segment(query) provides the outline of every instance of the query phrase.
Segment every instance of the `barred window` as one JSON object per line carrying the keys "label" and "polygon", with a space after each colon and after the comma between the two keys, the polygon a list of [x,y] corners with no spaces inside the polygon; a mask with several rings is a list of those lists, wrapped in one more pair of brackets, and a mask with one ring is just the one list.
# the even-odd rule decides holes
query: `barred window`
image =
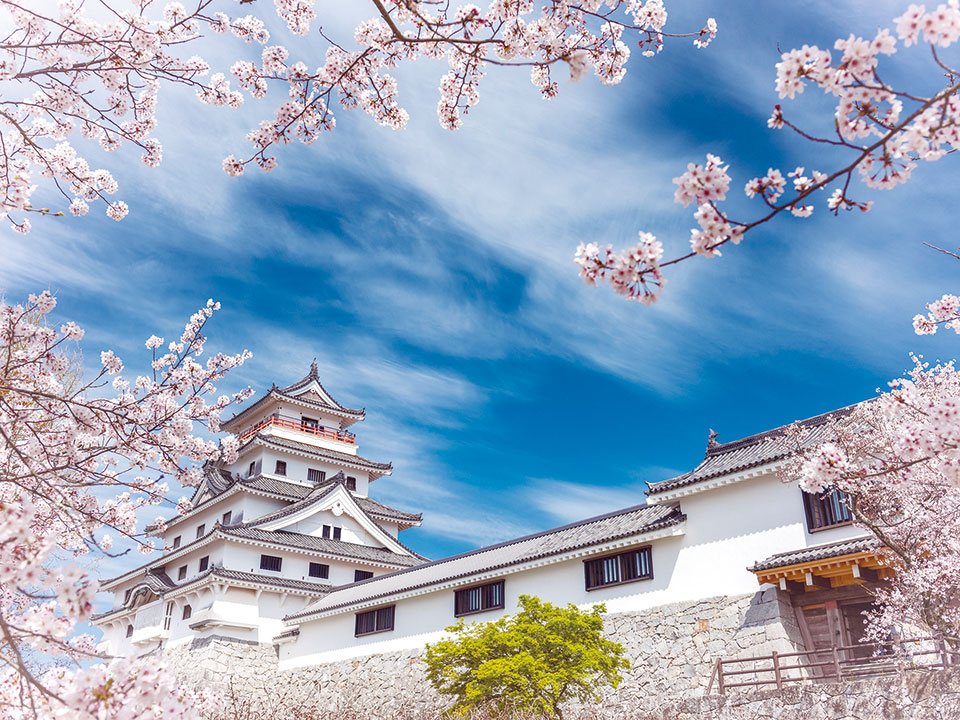
{"label": "barred window", "polygon": [[808,530],[812,532],[851,523],[852,519],[851,505],[852,499],[849,495],[834,488],[829,488],[819,493],[803,493]]}
{"label": "barred window", "polygon": [[395,605],[389,606],[357,614],[355,624],[355,636],[359,636],[382,632],[394,630],[394,615]]}
{"label": "barred window", "polygon": [[196,538],[200,538],[204,535],[205,531],[205,524],[202,524],[197,527],[196,534]]}
{"label": "barred window", "polygon": [[502,580],[456,591],[454,613],[455,617],[492,610],[504,608],[504,582]]}
{"label": "barred window", "polygon": [[348,476],[346,479],[346,486],[348,490],[352,491],[356,491],[357,485],[357,481],[355,477]]}
{"label": "barred window", "polygon": [[373,572],[369,571],[361,570],[355,570],[354,582],[357,582],[368,579],[373,577]]}
{"label": "barred window", "polygon": [[280,572],[281,571],[282,563],[282,558],[277,556],[263,555],[262,553],[260,560],[260,569],[264,570]]}
{"label": "barred window", "polygon": [[329,564],[316,563],[312,562],[309,565],[309,576],[319,578],[329,578]]}
{"label": "barred window", "polygon": [[285,476],[287,469],[287,465],[285,461],[277,460],[275,468],[275,474]]}
{"label": "barred window", "polygon": [[176,549],[180,547],[181,543],[181,536],[176,536],[173,540],[173,549]]}
{"label": "barred window", "polygon": [[182,616],[182,620],[190,619],[192,615],[192,606],[188,604],[183,607]]}
{"label": "barred window", "polygon": [[209,556],[205,556],[200,559],[199,564],[199,571],[202,572],[208,569],[209,565]]}
{"label": "barred window", "polygon": [[325,471],[320,470],[312,468],[308,468],[308,474],[307,478],[308,482],[315,484],[322,483],[325,479]]}
{"label": "barred window", "polygon": [[651,546],[642,548],[600,558],[584,561],[585,573],[585,586],[588,590],[642,580],[653,579]]}
{"label": "barred window", "polygon": [[232,517],[232,511],[228,511],[222,515],[221,525],[226,526],[230,524]]}
{"label": "barred window", "polygon": [[187,574],[188,566],[184,565],[178,568],[178,580],[182,580],[186,578]]}

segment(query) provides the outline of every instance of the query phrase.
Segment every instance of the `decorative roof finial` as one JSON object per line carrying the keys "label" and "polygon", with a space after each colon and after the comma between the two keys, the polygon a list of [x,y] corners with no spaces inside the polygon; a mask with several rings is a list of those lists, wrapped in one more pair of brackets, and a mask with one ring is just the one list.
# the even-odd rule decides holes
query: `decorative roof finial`
{"label": "decorative roof finial", "polygon": [[314,358],[311,364],[310,370],[309,377],[313,379],[318,379],[318,370],[317,365],[316,358]]}
{"label": "decorative roof finial", "polygon": [[708,438],[708,449],[714,447],[718,446],[717,437],[720,434],[711,428],[710,427]]}

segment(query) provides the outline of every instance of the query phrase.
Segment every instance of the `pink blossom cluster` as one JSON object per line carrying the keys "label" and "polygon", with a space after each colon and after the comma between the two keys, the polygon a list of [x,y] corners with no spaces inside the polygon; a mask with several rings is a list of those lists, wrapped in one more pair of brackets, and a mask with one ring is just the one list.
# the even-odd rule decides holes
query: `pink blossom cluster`
{"label": "pink blossom cluster", "polygon": [[659,297],[666,282],[660,264],[663,253],[663,246],[651,233],[640,233],[640,240],[636,246],[620,253],[615,253],[609,245],[603,250],[595,243],[582,244],[578,247],[575,261],[580,267],[580,274],[589,285],[596,285],[600,279],[607,279],[618,294],[648,305],[654,303]]}
{"label": "pink blossom cluster", "polygon": [[[911,5],[905,14],[895,19],[896,30],[882,29],[870,40],[854,35],[836,40],[833,52],[808,45],[783,53],[777,66],[776,89],[781,98],[795,99],[810,83],[836,99],[831,124],[835,137],[817,137],[791,124],[779,103],[766,124],[773,129],[790,128],[809,141],[831,145],[851,156],[832,172],[807,171],[801,166],[788,173],[770,167],[766,175],[749,180],[744,187],[746,196],[763,200],[765,210],[753,220],[733,220],[719,207],[729,188],[728,166],[711,154],[704,165],[689,163],[687,172],[676,179],[675,201],[685,205],[696,204],[690,252],[657,264],[657,270],[694,256],[715,257],[726,242],[738,243],[746,232],[786,212],[798,218],[809,218],[814,212],[813,194],[837,182],[826,203],[834,215],[843,210],[869,211],[874,203],[851,198],[847,192],[856,173],[870,189],[890,189],[908,180],[920,161],[934,161],[960,148],[960,70],[947,65],[939,52],[960,40],[960,0],[952,0],[929,11],[923,5]],[[880,57],[896,54],[898,38],[906,47],[922,41],[929,45],[936,75],[933,82],[947,82],[939,92],[923,95],[914,88],[898,89],[886,83],[878,72]],[[575,258],[583,278],[592,285],[602,276],[614,283],[614,269],[623,269],[631,252],[586,252],[590,246],[580,245]],[[941,320],[932,315],[915,320],[917,332],[931,332]],[[554,92],[543,73],[534,72],[534,81],[547,94]],[[656,298],[658,294],[625,292],[615,284],[617,291],[629,298]],[[662,18],[646,4],[647,21],[656,26]],[[712,26],[708,23],[703,36],[709,38]],[[636,271],[642,276],[650,270],[639,266]]]}
{"label": "pink blossom cluster", "polygon": [[[272,148],[298,140],[308,144],[336,126],[331,106],[362,110],[387,128],[402,129],[409,115],[398,103],[399,89],[390,71],[401,63],[422,58],[446,60],[449,70],[441,77],[437,116],[443,128],[456,129],[479,100],[479,86],[489,64],[532,66],[531,79],[547,99],[560,91],[550,72],[558,63],[568,64],[572,80],[582,78],[591,67],[601,82],[614,85],[623,79],[630,54],[626,36],[636,37],[644,55],[654,55],[662,47],[667,16],[662,0],[549,0],[538,8],[529,0],[494,0],[485,11],[472,3],[438,6],[404,0],[371,1],[375,17],[356,26],[353,46],[330,39],[322,66],[292,60],[283,45],[266,46],[271,38],[264,22],[253,15],[233,16],[214,8],[227,0],[191,0],[189,7],[175,1],[158,8],[152,0],[140,0],[129,7],[104,0],[104,21],[85,13],[84,3],[62,0],[58,13],[45,13],[32,3],[0,0],[0,11],[8,15],[15,30],[0,41],[0,80],[5,86],[0,121],[4,141],[0,147],[0,215],[18,232],[30,231],[29,214],[63,214],[31,204],[41,177],[61,192],[72,215],[86,215],[92,202],[102,202],[108,216],[119,221],[130,211],[125,202],[111,199],[118,186],[109,170],[92,168],[69,142],[74,135],[98,141],[104,151],[115,151],[126,145],[138,148],[145,164],[153,168],[162,161],[162,146],[155,136],[158,92],[162,85],[189,85],[203,104],[238,108],[246,95],[263,100],[273,84],[285,95],[272,115],[246,136],[254,148],[249,158],[226,157],[223,171],[236,177],[252,162],[268,172],[278,165]],[[229,69],[239,88],[222,72],[212,73],[203,58],[183,52],[207,31],[213,37],[230,34],[248,44],[265,46],[257,61],[241,57]],[[317,17],[314,0],[275,0],[275,10],[293,36],[307,35]],[[700,31],[673,37],[689,37],[702,49],[716,36],[717,23],[711,17]]]}
{"label": "pink blossom cluster", "polygon": [[913,326],[917,335],[935,334],[940,324],[960,334],[960,297],[945,293],[941,298],[927,305],[928,315],[917,314],[913,320]]}
{"label": "pink blossom cluster", "polygon": [[[794,437],[799,447],[798,455],[788,468],[784,479],[798,482],[807,492],[827,492],[838,489],[850,496],[849,506],[856,521],[879,539],[886,562],[896,572],[896,582],[877,591],[881,609],[870,618],[873,639],[884,640],[891,625],[925,628],[954,637],[960,628],[960,518],[960,376],[951,362],[931,366],[916,356],[910,373],[889,383],[889,390],[845,413],[839,413],[827,428],[828,441],[804,446],[804,432],[797,427]],[[933,313],[957,312],[957,298],[946,297]]]}
{"label": "pink blossom cluster", "polygon": [[[26,653],[38,653],[78,664],[96,654],[91,637],[72,635],[91,615],[98,582],[79,563],[82,558],[109,552],[114,537],[126,538],[147,554],[154,549],[138,530],[137,515],[144,508],[170,502],[166,476],[183,485],[196,485],[200,479],[199,465],[209,462],[232,462],[237,456],[238,441],[231,436],[218,445],[196,434],[198,430],[219,431],[221,412],[250,395],[250,390],[214,397],[215,383],[248,358],[250,354],[204,356],[204,327],[219,305],[211,301],[192,316],[177,339],[167,343],[155,335],[145,343],[151,351],[150,374],[130,380],[123,376],[124,361],[109,349],[99,355],[99,367],[85,380],[75,349],[84,331],[71,321],[56,327],[50,320],[57,300],[45,291],[20,304],[0,303],[0,628],[0,655],[7,665],[0,677],[0,705],[30,710],[24,703],[39,702],[42,717],[123,717],[109,710],[108,696],[92,695],[109,687],[125,713],[168,701],[151,693],[170,680],[158,680],[149,663],[135,670],[121,665],[72,671],[62,667],[41,678],[24,659]],[[77,559],[64,565],[63,556]]]}

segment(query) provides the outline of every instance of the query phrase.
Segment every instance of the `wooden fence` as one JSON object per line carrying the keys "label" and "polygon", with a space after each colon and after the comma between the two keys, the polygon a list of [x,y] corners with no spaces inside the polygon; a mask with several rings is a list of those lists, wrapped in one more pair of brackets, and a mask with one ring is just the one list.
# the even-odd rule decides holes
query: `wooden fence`
{"label": "wooden fence", "polygon": [[869,644],[865,643],[819,650],[785,653],[774,652],[765,656],[725,659],[717,658],[707,690],[710,695],[715,683],[721,695],[731,688],[764,687],[772,686],[781,689],[789,683],[820,682],[834,682],[899,673],[906,669],[941,669],[954,665],[960,665],[960,639],[931,636]]}

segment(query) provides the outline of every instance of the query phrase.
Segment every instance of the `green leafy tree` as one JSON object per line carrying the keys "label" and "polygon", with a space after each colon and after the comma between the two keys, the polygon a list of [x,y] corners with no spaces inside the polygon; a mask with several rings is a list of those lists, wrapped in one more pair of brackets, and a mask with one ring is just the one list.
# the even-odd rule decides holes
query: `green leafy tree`
{"label": "green leafy tree", "polygon": [[460,716],[476,709],[496,712],[528,712],[562,719],[562,705],[569,700],[584,702],[599,700],[601,688],[607,684],[616,689],[622,679],[620,671],[629,667],[629,662],[623,658],[624,646],[603,637],[603,614],[607,609],[600,603],[587,612],[570,603],[564,609],[526,594],[519,597],[520,612],[492,622],[466,624],[463,619],[447,629],[454,637],[427,646],[426,660],[428,681],[442,694],[451,696],[455,701],[450,713]]}

